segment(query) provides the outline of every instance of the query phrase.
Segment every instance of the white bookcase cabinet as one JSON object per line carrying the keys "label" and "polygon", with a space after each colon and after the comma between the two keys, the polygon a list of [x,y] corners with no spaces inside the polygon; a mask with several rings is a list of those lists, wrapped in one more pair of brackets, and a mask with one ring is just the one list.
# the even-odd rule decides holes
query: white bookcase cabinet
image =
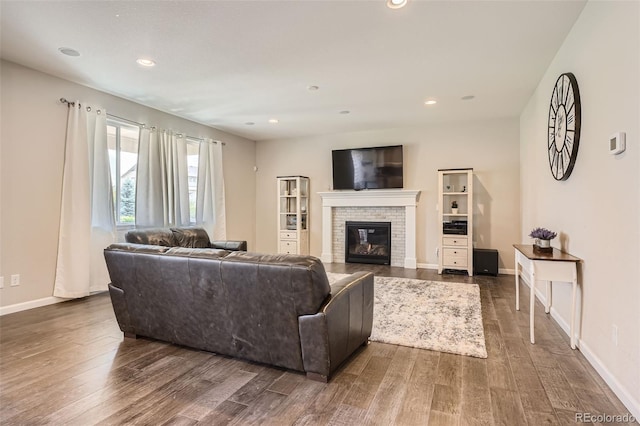
{"label": "white bookcase cabinet", "polygon": [[278,253],[291,254],[309,254],[309,222],[308,218],[309,206],[309,178],[302,176],[280,176],[277,178],[278,196]]}
{"label": "white bookcase cabinet", "polygon": [[[439,203],[438,209],[439,219],[439,241],[440,245],[438,265],[438,273],[442,274],[443,270],[454,270],[467,271],[469,276],[473,276],[473,169],[439,169],[438,173]],[[461,228],[464,221],[466,221],[466,231],[462,233],[450,233],[452,228]],[[445,231],[446,227],[450,231]]]}

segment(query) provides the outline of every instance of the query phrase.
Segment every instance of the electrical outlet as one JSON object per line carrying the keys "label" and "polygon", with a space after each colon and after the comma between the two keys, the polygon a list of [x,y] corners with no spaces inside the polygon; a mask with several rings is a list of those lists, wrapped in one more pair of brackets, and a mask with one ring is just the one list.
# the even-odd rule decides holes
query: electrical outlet
{"label": "electrical outlet", "polygon": [[617,345],[618,347],[618,329],[617,325],[613,324],[612,327],[612,341],[616,347]]}
{"label": "electrical outlet", "polygon": [[0,279],[0,289],[4,288],[4,276],[1,276]]}
{"label": "electrical outlet", "polygon": [[11,276],[11,286],[19,286],[20,284],[20,275],[18,274],[14,274],[12,275]]}

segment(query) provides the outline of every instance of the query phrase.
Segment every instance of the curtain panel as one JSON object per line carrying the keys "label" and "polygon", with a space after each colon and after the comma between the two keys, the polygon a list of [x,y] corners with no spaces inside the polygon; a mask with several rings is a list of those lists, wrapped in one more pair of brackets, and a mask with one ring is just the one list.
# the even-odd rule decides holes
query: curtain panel
{"label": "curtain panel", "polygon": [[212,239],[221,240],[226,239],[226,215],[225,196],[222,154],[222,142],[213,142],[210,138],[200,143],[199,152],[198,178],[196,206],[196,224],[203,227],[208,233]]}
{"label": "curtain panel", "polygon": [[190,225],[187,156],[187,141],[172,132],[150,129],[142,129],[139,144],[136,197],[136,227],[153,227],[186,226]]}
{"label": "curtain panel", "polygon": [[61,210],[57,260],[53,296],[65,298],[78,298],[88,296],[91,292],[106,290],[109,278],[103,255],[103,249],[115,241],[115,222],[107,142],[106,113],[103,109],[87,107],[78,101],[69,106],[68,113],[62,188]]}

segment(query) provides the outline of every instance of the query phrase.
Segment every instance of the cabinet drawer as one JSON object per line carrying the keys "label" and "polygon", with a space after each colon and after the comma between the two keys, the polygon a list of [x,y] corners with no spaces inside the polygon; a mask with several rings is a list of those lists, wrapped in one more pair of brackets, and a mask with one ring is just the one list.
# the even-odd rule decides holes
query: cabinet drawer
{"label": "cabinet drawer", "polygon": [[467,237],[443,237],[443,246],[465,246],[466,248],[468,240]]}
{"label": "cabinet drawer", "polygon": [[279,252],[281,253],[288,254],[297,254],[297,242],[295,241],[280,241],[280,248]]}
{"label": "cabinet drawer", "polygon": [[295,232],[280,232],[280,239],[294,239],[294,241],[297,237],[297,233]]}
{"label": "cabinet drawer", "polygon": [[443,266],[452,267],[467,267],[468,264],[467,259],[468,250],[465,248],[443,248]]}
{"label": "cabinet drawer", "polygon": [[443,260],[443,266],[446,267],[457,268],[462,267],[466,268],[468,264],[467,263],[467,258],[460,258],[456,257],[454,258],[450,258],[444,257]]}
{"label": "cabinet drawer", "polygon": [[451,258],[458,257],[466,259],[467,258],[468,250],[465,248],[443,248],[443,254],[444,258]]}

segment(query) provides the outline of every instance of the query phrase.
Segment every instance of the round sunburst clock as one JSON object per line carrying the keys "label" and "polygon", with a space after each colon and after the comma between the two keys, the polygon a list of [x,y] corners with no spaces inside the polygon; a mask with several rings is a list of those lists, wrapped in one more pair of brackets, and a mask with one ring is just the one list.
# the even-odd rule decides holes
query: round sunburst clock
{"label": "round sunburst clock", "polygon": [[568,179],[574,167],[578,152],[581,124],[581,107],[579,90],[576,78],[572,73],[563,73],[557,78],[551,97],[548,122],[548,156],[551,173],[556,180],[562,181]]}

